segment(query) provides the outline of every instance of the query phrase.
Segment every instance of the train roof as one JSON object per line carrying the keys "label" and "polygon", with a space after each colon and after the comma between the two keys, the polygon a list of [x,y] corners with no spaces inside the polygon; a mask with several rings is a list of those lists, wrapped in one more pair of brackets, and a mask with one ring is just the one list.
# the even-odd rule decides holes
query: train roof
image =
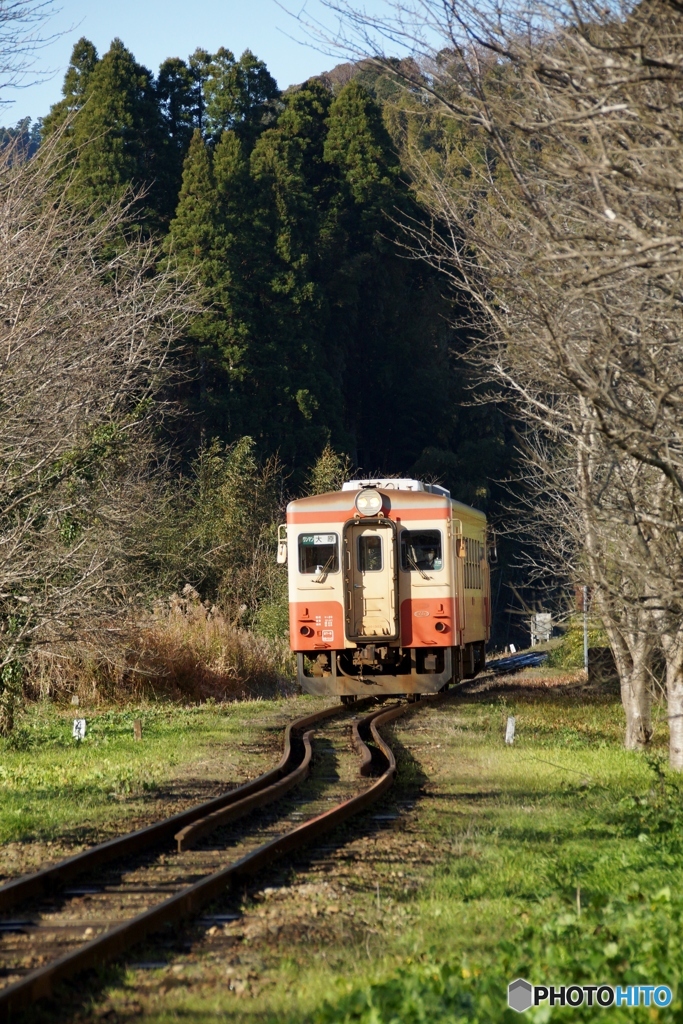
{"label": "train roof", "polygon": [[351,490],[355,491],[366,488],[420,492],[426,492],[450,498],[450,491],[440,485],[422,482],[412,478],[367,478],[348,481],[343,484],[341,490],[346,491]]}
{"label": "train roof", "polygon": [[[387,498],[392,512],[425,510],[428,514],[430,510],[443,510],[450,506],[455,517],[473,518],[485,525],[486,519],[485,513],[452,499],[448,491],[439,487],[437,494],[433,490],[380,486],[386,481],[368,481],[367,486],[372,486]],[[323,518],[329,516],[334,519],[341,517],[352,519],[355,512],[354,502],[355,494],[361,487],[344,485],[343,490],[315,495],[293,500],[287,506],[288,513],[304,513],[309,514],[319,512]],[[391,480],[394,485],[400,481]]]}

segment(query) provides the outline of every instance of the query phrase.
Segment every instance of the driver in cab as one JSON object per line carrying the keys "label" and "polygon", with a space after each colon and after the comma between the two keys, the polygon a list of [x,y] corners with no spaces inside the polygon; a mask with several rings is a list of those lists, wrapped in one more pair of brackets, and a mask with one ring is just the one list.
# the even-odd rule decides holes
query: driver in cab
{"label": "driver in cab", "polygon": [[417,562],[417,567],[424,571],[432,570],[441,567],[435,564],[436,560],[436,551],[434,547],[430,547],[422,549],[422,557]]}

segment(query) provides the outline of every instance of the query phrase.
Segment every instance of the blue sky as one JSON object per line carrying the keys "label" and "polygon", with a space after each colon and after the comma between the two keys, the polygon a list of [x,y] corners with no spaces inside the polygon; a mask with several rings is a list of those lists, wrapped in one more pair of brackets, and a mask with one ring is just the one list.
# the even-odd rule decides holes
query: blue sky
{"label": "blue sky", "polygon": [[[62,81],[74,42],[84,35],[95,44],[100,54],[107,50],[112,39],[119,36],[140,62],[156,72],[160,63],[168,56],[186,57],[199,46],[213,52],[223,45],[239,55],[247,47],[264,61],[282,89],[340,63],[343,57],[332,57],[287,36],[305,37],[299,25],[273,0],[56,0],[57,13],[53,16],[46,32],[63,34],[39,52],[33,71],[53,73],[49,77],[24,88],[4,90],[2,99],[15,101],[0,112],[0,123],[11,124],[26,116],[36,118],[47,113],[51,104],[60,98]],[[325,19],[325,13],[318,0],[306,0],[306,9],[312,15]],[[289,9],[300,9],[301,0],[285,4]]]}

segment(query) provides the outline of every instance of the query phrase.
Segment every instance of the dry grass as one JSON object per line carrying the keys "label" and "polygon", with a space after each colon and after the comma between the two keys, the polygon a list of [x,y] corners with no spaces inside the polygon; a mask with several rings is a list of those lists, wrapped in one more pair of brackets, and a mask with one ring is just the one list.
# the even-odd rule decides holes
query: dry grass
{"label": "dry grass", "polygon": [[31,699],[71,700],[75,695],[91,701],[148,697],[195,701],[212,698],[219,701],[275,697],[294,693],[293,660],[287,642],[260,637],[230,621],[220,609],[203,605],[195,591],[188,587],[181,597],[175,595],[155,608],[154,614],[143,616],[111,631],[110,642],[105,651],[94,651],[91,644],[70,644],[57,651],[38,651],[33,655],[25,685],[25,695]]}

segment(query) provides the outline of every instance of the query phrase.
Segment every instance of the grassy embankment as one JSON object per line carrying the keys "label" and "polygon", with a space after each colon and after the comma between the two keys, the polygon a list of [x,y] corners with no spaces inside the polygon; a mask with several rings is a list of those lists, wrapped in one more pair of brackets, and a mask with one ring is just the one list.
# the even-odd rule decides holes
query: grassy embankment
{"label": "grassy embankment", "polygon": [[[236,1024],[314,1022],[318,1024],[418,1024],[520,1020],[505,1004],[507,982],[520,974],[537,983],[670,983],[676,991],[673,1005],[665,1010],[540,1008],[524,1017],[537,1023],[549,1020],[672,1021],[681,1019],[683,832],[683,787],[663,768],[663,747],[647,758],[621,749],[622,716],[617,698],[559,686],[547,689],[533,675],[526,687],[488,693],[413,716],[396,725],[393,742],[401,763],[398,783],[382,810],[398,810],[398,821],[355,823],[339,834],[343,856],[324,867],[282,864],[278,880],[266,879],[243,900],[243,920],[222,929],[195,929],[191,951],[150,946],[150,959],[168,959],[168,967],[150,972],[130,966],[113,968],[92,993],[81,1019],[184,1021],[199,1024],[219,1019]],[[220,711],[211,707],[195,710],[169,732],[169,751],[190,723],[207,744]],[[273,722],[271,706],[231,706],[237,737],[246,722]],[[512,749],[502,743],[507,714],[517,716],[517,739]],[[159,755],[152,745],[141,747],[140,764]]]}

